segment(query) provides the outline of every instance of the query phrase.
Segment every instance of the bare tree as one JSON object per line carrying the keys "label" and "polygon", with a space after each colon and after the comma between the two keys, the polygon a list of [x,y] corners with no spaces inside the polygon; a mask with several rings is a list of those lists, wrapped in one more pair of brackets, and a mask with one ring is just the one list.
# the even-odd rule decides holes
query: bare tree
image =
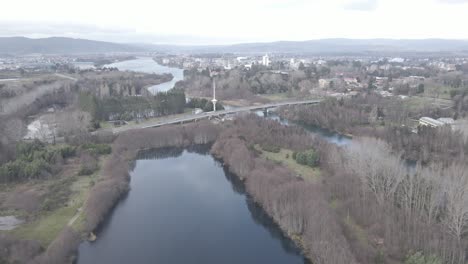
{"label": "bare tree", "polygon": [[355,144],[351,144],[347,149],[349,162],[348,167],[353,173],[359,177],[364,186],[370,190],[374,194],[377,201],[380,204],[392,199],[399,185],[406,173],[406,168],[402,163],[400,157],[392,155],[391,149],[384,141],[371,138],[363,138],[358,140]]}

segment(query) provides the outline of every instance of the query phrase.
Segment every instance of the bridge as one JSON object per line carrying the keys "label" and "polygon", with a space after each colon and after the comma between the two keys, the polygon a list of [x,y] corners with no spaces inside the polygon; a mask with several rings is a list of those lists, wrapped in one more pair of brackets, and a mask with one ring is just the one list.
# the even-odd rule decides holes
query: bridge
{"label": "bridge", "polygon": [[150,123],[139,124],[120,127],[112,129],[113,134],[117,134],[128,130],[139,129],[151,128],[158,127],[168,125],[184,123],[196,121],[204,119],[209,119],[215,117],[221,117],[226,115],[252,111],[261,110],[266,111],[267,109],[279,107],[283,106],[302,105],[319,104],[322,100],[320,99],[316,99],[312,100],[289,101],[266,104],[260,105],[241,107],[225,110],[213,112],[206,112],[198,114],[192,114],[181,117],[166,120],[162,121],[154,121]]}

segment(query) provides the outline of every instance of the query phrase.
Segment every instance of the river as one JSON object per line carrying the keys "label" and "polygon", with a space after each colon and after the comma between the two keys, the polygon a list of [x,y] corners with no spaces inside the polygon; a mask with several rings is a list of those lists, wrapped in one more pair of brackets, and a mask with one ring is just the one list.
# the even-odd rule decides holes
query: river
{"label": "river", "polygon": [[243,183],[235,176],[226,171],[209,153],[209,146],[196,146],[189,149],[169,148],[141,153],[134,164],[131,174],[131,190],[125,198],[121,200],[97,233],[98,240],[94,242],[83,242],[79,249],[78,264],[144,263],[200,263],[204,264],[265,263],[275,264],[308,263],[290,240],[284,237],[279,229],[263,211],[245,193]]}
{"label": "river", "polygon": [[[130,192],[118,203],[113,211],[97,231],[98,239],[94,242],[84,242],[80,245],[77,264],[144,263],[201,263],[205,264],[232,263],[285,263],[308,263],[301,254],[292,241],[284,236],[281,231],[264,212],[246,194],[242,183],[209,154],[209,146],[196,146],[188,149],[174,148],[146,151],[138,156],[131,172]],[[143,71],[149,72],[162,67],[150,59],[141,59],[121,62],[109,66],[124,70]],[[336,144],[345,145],[351,142],[350,138],[315,127],[304,127],[310,132]],[[274,112],[270,112],[267,117],[288,124],[288,120],[281,120]],[[256,114],[264,115],[261,111]]]}
{"label": "river", "polygon": [[297,123],[293,123],[285,119],[279,117],[275,110],[276,109],[268,109],[266,114],[262,111],[255,111],[256,115],[270,119],[275,120],[285,125],[290,125],[294,124],[299,126],[303,128],[309,132],[313,135],[317,136],[325,140],[330,143],[337,144],[335,145],[344,146],[349,144],[352,142],[352,138],[348,136],[338,133],[316,126],[309,125]]}
{"label": "river", "polygon": [[176,82],[183,80],[183,70],[178,68],[168,67],[159,64],[155,62],[152,58],[148,57],[142,57],[132,60],[128,60],[105,65],[102,67],[113,67],[117,68],[121,71],[131,71],[149,73],[163,74],[164,73],[170,73],[174,76],[172,80],[161,84],[148,87],[148,89],[151,93],[155,94],[159,92],[165,92],[173,88]]}
{"label": "river", "polygon": [[[116,207],[97,232],[98,239],[94,242],[83,242],[79,249],[78,264],[100,263],[104,264],[117,263],[237,263],[308,263],[291,240],[283,236],[281,231],[261,209],[246,194],[242,183],[209,154],[209,146],[197,146],[189,149],[169,148],[142,152],[137,158],[131,172],[131,190],[126,197],[119,202]],[[352,139],[326,130],[314,127],[304,127],[310,132],[330,142],[341,145],[349,144]],[[273,111],[267,117],[287,124],[288,120],[281,120]]]}

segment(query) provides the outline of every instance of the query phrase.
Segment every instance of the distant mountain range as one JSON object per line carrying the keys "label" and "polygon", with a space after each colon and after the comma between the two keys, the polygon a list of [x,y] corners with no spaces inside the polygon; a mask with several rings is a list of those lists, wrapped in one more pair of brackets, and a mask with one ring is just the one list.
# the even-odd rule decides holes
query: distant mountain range
{"label": "distant mountain range", "polygon": [[30,54],[34,53],[49,54],[64,54],[95,53],[118,52],[133,52],[144,51],[144,49],[135,46],[99,41],[59,37],[55,37],[36,39],[21,37],[0,37],[0,54]]}
{"label": "distant mountain range", "polygon": [[53,54],[101,53],[116,52],[148,52],[152,51],[174,53],[182,52],[188,53],[286,53],[326,55],[367,55],[371,54],[380,55],[392,55],[405,54],[414,52],[425,53],[461,53],[468,54],[468,40],[428,39],[414,40],[402,39],[404,40],[390,39],[328,39],[304,41],[284,41],[264,43],[250,43],[230,45],[196,46],[166,45],[142,44],[120,44],[108,42],[79,39],[56,37],[37,39],[33,39],[22,37],[5,37],[0,39],[0,54],[28,54],[32,53]]}
{"label": "distant mountain range", "polygon": [[423,53],[453,53],[455,52],[468,53],[468,40],[425,39],[417,40],[376,39],[368,39],[364,40],[356,39],[324,39],[320,40],[300,41],[284,41],[264,43],[250,43],[220,46],[180,46],[156,45],[153,49],[177,52],[199,52],[203,53],[210,52],[233,53],[273,53],[324,54],[344,55],[383,54],[392,54],[396,55],[414,52]]}

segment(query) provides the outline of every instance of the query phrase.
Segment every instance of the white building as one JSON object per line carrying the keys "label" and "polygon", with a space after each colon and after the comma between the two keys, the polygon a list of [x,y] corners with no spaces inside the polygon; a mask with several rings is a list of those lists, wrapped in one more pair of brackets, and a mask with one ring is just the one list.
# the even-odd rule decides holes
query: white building
{"label": "white building", "polygon": [[263,55],[262,61],[262,65],[267,66],[267,67],[270,66],[270,60],[268,55],[267,53],[264,57]]}

